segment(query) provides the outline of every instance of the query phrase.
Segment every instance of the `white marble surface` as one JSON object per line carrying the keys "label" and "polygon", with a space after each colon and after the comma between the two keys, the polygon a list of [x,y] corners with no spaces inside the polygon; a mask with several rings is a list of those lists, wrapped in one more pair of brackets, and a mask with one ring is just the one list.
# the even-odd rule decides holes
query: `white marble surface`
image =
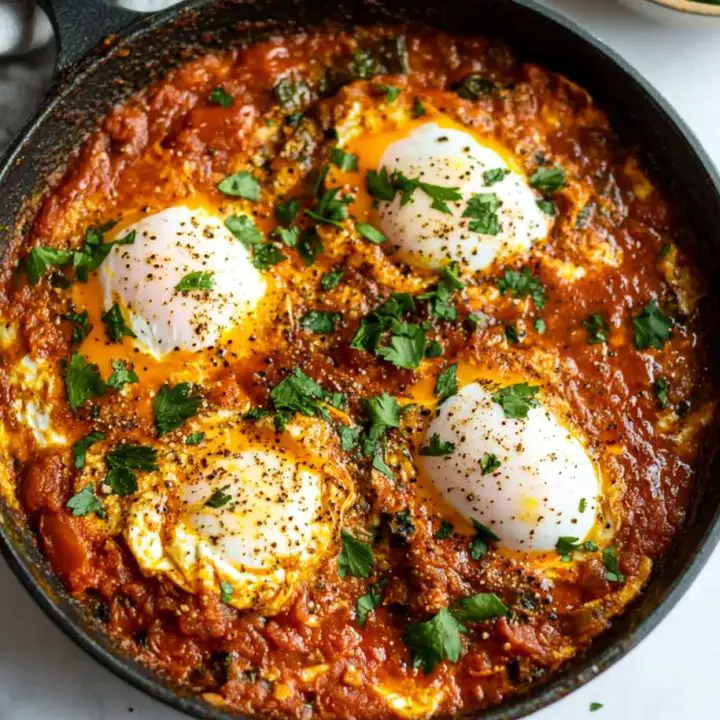
{"label": "white marble surface", "polygon": [[[577,693],[534,716],[532,720],[576,720],[587,717],[599,720],[712,720],[719,716],[720,623],[717,610],[720,585],[720,553],[716,552],[697,581],[657,630],[626,658]],[[180,720],[183,716],[153,701],[121,682],[79,650],[46,619],[0,560],[0,720]],[[667,96],[696,132],[716,162],[720,165],[720,32],[665,28],[637,17],[608,0],[544,0],[548,4],[574,17],[631,61]],[[599,712],[590,714],[588,705],[595,701],[605,705]]]}

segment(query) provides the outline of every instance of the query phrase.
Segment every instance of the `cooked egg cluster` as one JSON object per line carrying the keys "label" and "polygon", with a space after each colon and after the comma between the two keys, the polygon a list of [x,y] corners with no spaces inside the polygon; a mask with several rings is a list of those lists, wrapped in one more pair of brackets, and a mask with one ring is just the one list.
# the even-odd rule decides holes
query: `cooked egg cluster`
{"label": "cooked egg cluster", "polygon": [[279,436],[272,427],[239,419],[237,415],[226,411],[197,419],[189,430],[202,439],[196,446],[174,441],[159,450],[158,470],[145,476],[141,490],[134,495],[123,534],[142,571],[149,575],[164,575],[189,592],[208,592],[220,595],[234,607],[272,614],[280,610],[300,582],[310,577],[332,546],[338,526],[352,497],[352,484],[345,468],[327,457],[328,429],[324,421],[298,418]]}
{"label": "cooked egg cluster", "polygon": [[573,537],[584,541],[596,525],[601,484],[598,471],[579,438],[543,401],[542,396],[522,413],[507,412],[502,405],[502,386],[474,381],[441,404],[427,431],[427,439],[435,436],[454,445],[452,453],[436,457],[420,456],[419,460],[425,472],[447,503],[468,522],[475,520],[490,528],[500,538],[499,545],[518,551],[552,551],[560,537]]}

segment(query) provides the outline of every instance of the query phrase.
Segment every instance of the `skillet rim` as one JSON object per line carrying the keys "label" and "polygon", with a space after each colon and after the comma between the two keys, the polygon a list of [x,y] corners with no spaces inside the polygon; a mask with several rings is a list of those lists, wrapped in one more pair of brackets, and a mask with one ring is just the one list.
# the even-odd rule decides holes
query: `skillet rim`
{"label": "skillet rim", "polygon": [[[108,637],[88,627],[74,601],[65,609],[53,599],[53,592],[43,580],[42,576],[56,577],[48,567],[39,567],[24,560],[4,517],[0,513],[0,550],[12,571],[48,618],[84,651],[119,678],[151,697],[174,709],[201,720],[256,720],[256,716],[247,716],[228,712],[176,687],[130,657],[112,651]],[[613,640],[609,646],[592,652],[597,639],[575,660],[579,667],[562,667],[546,681],[510,698],[498,706],[490,707],[477,714],[465,713],[462,717],[476,717],[485,720],[519,720],[548,706],[582,686],[613,665],[641,642],[675,606],[705,565],[720,539],[720,504],[718,504],[690,559],[665,588],[660,599],[636,627],[623,630],[624,636]],[[12,166],[57,105],[73,93],[74,88],[108,59],[114,57],[122,43],[161,28],[188,11],[200,10],[213,0],[191,0],[157,13],[145,15],[113,33],[120,41],[98,56],[99,45],[92,46],[73,67],[63,70],[54,81],[41,107],[16,137],[0,161],[0,189]],[[694,133],[671,105],[639,71],[601,40],[574,21],[555,10],[530,0],[504,0],[561,27],[597,52],[608,66],[614,66],[639,88],[654,106],[654,112],[668,120],[685,144],[683,155],[693,155],[698,170],[703,169],[720,204],[720,174]]]}

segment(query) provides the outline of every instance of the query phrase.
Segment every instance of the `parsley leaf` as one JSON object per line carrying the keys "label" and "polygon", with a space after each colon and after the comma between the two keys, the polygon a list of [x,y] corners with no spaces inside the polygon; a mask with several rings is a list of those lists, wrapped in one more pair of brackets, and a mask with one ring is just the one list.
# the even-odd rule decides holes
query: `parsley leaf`
{"label": "parsley leaf", "polygon": [[545,321],[541,318],[536,318],[532,324],[537,333],[543,335],[546,331],[546,325]]}
{"label": "parsley leaf", "polygon": [[439,434],[435,433],[431,436],[429,445],[420,448],[420,455],[425,456],[442,456],[450,454],[455,451],[455,444],[450,441],[441,441]]}
{"label": "parsley leaf", "polygon": [[366,188],[369,194],[376,200],[390,202],[395,198],[395,189],[386,168],[382,167],[379,171],[369,170],[366,175]]}
{"label": "parsley leaf", "polygon": [[364,237],[371,242],[378,245],[384,243],[386,239],[385,235],[368,223],[360,222],[356,222],[355,225],[357,231]]}
{"label": "parsley leaf", "polygon": [[506,418],[513,419],[526,419],[529,409],[538,405],[535,396],[539,391],[539,387],[535,386],[531,386],[526,383],[521,383],[503,388],[493,394],[492,399],[502,407]]}
{"label": "parsley leaf", "polygon": [[92,326],[89,321],[89,316],[87,311],[78,314],[73,307],[63,316],[73,324],[71,338],[72,344],[76,345],[81,343],[88,336],[92,329]]}
{"label": "parsley leaf", "polygon": [[366,623],[368,615],[382,603],[382,592],[385,582],[381,581],[369,586],[368,593],[358,598],[356,602],[356,611],[358,623],[360,627],[364,627]]}
{"label": "parsley leaf", "polygon": [[220,581],[220,598],[223,603],[228,604],[230,603],[234,594],[234,588],[229,582],[225,581]]}
{"label": "parsley leaf", "polygon": [[450,538],[454,532],[454,528],[453,524],[447,521],[443,520],[440,525],[437,531],[435,532],[434,537],[437,540],[442,540]]}
{"label": "parsley leaf", "polygon": [[561,559],[565,562],[571,562],[573,552],[597,552],[598,546],[592,541],[579,542],[579,538],[575,537],[563,536],[557,540],[555,547],[556,551],[561,555]]}
{"label": "parsley leaf", "polygon": [[282,203],[278,203],[275,208],[275,214],[278,221],[286,225],[290,225],[294,220],[300,209],[300,205],[298,201],[294,199],[290,199]]}
{"label": "parsley leaf", "polygon": [[66,507],[71,510],[74,516],[78,517],[93,513],[100,518],[104,518],[106,513],[102,504],[96,495],[94,486],[90,483],[70,498],[66,504]]}
{"label": "parsley leaf", "polygon": [[476,532],[476,537],[470,542],[470,555],[473,560],[478,560],[488,552],[488,543],[501,540],[490,528],[489,528],[473,518],[470,519]]}
{"label": "parsley leaf", "polygon": [[363,399],[362,404],[369,423],[368,432],[368,436],[372,441],[376,441],[389,429],[399,427],[401,414],[400,407],[395,397],[384,392],[382,395]]}
{"label": "parsley leaf", "polygon": [[344,274],[343,269],[337,269],[328,271],[323,274],[320,285],[323,290],[330,290],[336,287],[340,282]]}
{"label": "parsley leaf", "polygon": [[292,227],[286,228],[279,227],[274,230],[272,234],[278,237],[284,245],[290,248],[296,248],[300,235],[300,228],[293,226]]}
{"label": "parsley leaf", "polygon": [[455,292],[461,290],[465,287],[459,277],[457,263],[452,263],[442,268],[440,280],[437,286],[431,290],[418,296],[418,299],[423,300],[428,302],[428,310],[431,315],[442,320],[455,321],[457,318],[457,309],[452,299]]}
{"label": "parsley leaf", "polygon": [[497,286],[502,296],[507,293],[516,298],[531,297],[538,309],[543,309],[547,300],[544,287],[537,276],[536,277],[528,267],[524,267],[520,272],[512,270],[505,271],[502,277],[498,280]]}
{"label": "parsley leaf", "polygon": [[225,219],[224,223],[228,230],[248,249],[262,242],[263,236],[259,229],[256,226],[251,218],[246,215],[231,215]]}
{"label": "parsley leaf", "polygon": [[378,84],[373,86],[375,90],[376,89],[380,92],[384,93],[386,102],[391,103],[395,101],[402,91],[398,88],[393,86],[387,85]]}
{"label": "parsley leaf", "polygon": [[606,578],[608,582],[617,583],[621,583],[625,581],[625,576],[621,573],[617,553],[615,548],[611,546],[606,548],[603,552],[603,561],[606,571]]}
{"label": "parsley leaf", "polygon": [[309,230],[304,232],[298,245],[298,251],[302,260],[306,266],[312,266],[318,257],[323,254],[324,248],[321,239],[314,227]]}
{"label": "parsley leaf", "polygon": [[348,531],[344,529],[341,531],[342,549],[338,559],[338,574],[343,578],[349,575],[356,577],[368,578],[374,560],[372,550],[369,544],[359,540]]}
{"label": "parsley leaf", "polygon": [[129,384],[139,382],[139,379],[132,366],[132,365],[122,360],[112,360],[112,367],[113,370],[107,382],[107,386],[119,391],[125,384]]}
{"label": "parsley leaf", "polygon": [[587,332],[587,340],[588,344],[600,344],[605,343],[610,329],[602,315],[595,313],[588,316],[582,323]]}
{"label": "parsley leaf", "polygon": [[154,471],[158,469],[156,462],[157,451],[153,448],[149,446],[126,444],[121,444],[112,451],[107,454],[106,461],[110,467],[122,467],[133,470],[148,471]]}
{"label": "parsley leaf", "polygon": [[465,78],[454,88],[457,95],[464,99],[471,100],[475,100],[488,95],[494,91],[495,87],[495,83],[478,73],[471,73]]}
{"label": "parsley leaf", "polygon": [[391,480],[394,479],[394,474],[391,468],[386,463],[380,450],[377,448],[373,455],[372,462],[372,468]]}
{"label": "parsley leaf", "polygon": [[669,383],[667,379],[663,377],[659,377],[653,384],[653,389],[660,408],[667,408],[669,404],[669,397],[668,393],[669,387]]}
{"label": "parsley leaf", "polygon": [[94,444],[103,440],[105,436],[103,432],[95,431],[88,434],[88,435],[74,443],[72,447],[72,452],[74,463],[74,467],[77,469],[81,469],[85,466],[86,460],[86,455],[89,448]]}
{"label": "parsley leaf", "polygon": [[440,342],[434,339],[427,347],[425,353],[425,358],[432,358],[442,356],[444,352],[444,348]]}
{"label": "parsley leaf", "polygon": [[506,176],[510,174],[510,169],[500,167],[483,172],[483,180],[486,186],[491,186],[503,180]]}
{"label": "parsley leaf", "polygon": [[217,489],[205,503],[206,506],[217,509],[222,507],[229,503],[232,499],[231,495],[227,494],[221,489]]}
{"label": "parsley leaf", "polygon": [[493,236],[497,235],[500,229],[497,211],[500,205],[496,193],[479,193],[471,196],[462,217],[467,217],[471,218],[468,227],[470,231]]}
{"label": "parsley leaf", "polygon": [[66,366],[65,383],[68,400],[72,409],[75,410],[90,398],[103,395],[105,391],[105,384],[101,376],[97,365],[87,362],[84,357],[75,352]]}
{"label": "parsley leaf", "polygon": [[661,349],[671,336],[672,321],[660,311],[656,300],[652,300],[633,320],[635,345],[637,349],[642,350],[650,348]]}
{"label": "parsley leaf", "polygon": [[418,118],[424,116],[427,112],[422,102],[418,96],[413,97],[413,104],[412,109],[414,118]]}
{"label": "parsley leaf", "polygon": [[283,253],[281,249],[272,243],[260,243],[254,246],[252,262],[255,268],[263,271],[268,269],[272,265],[278,264],[288,259],[287,256]]}
{"label": "parsley leaf", "polygon": [[344,171],[356,171],[358,166],[357,163],[358,161],[357,156],[338,147],[333,147],[331,151],[331,161],[335,166]]}
{"label": "parsley leaf", "polygon": [[480,461],[481,475],[484,476],[492,473],[501,467],[501,463],[495,454],[485,452]]}
{"label": "parsley leaf", "polygon": [[536,201],[537,207],[545,214],[553,218],[556,214],[556,208],[555,203],[551,200],[545,199],[541,199]]}
{"label": "parsley leaf", "polygon": [[341,222],[347,218],[349,214],[348,207],[353,201],[353,197],[348,195],[338,198],[341,188],[334,188],[324,192],[321,196],[314,209],[310,210],[306,210],[306,215],[318,223],[329,225],[336,227],[341,227]]}
{"label": "parsley leaf", "polygon": [[260,196],[260,185],[256,178],[247,171],[242,171],[232,174],[225,178],[217,185],[217,189],[221,192],[229,196],[238,197],[254,201],[258,200]]}
{"label": "parsley leaf", "polygon": [[337,312],[329,312],[313,310],[304,314],[300,321],[300,326],[305,329],[315,333],[328,334],[334,332],[336,323],[342,318],[342,314]]}
{"label": "parsley leaf", "polygon": [[30,284],[35,285],[39,282],[40,278],[47,272],[50,266],[62,266],[68,264],[72,259],[74,253],[70,250],[64,250],[48,247],[39,246],[32,249],[26,259],[24,267]]}
{"label": "parsley leaf", "polygon": [[185,382],[172,386],[166,384],[161,387],[153,400],[153,407],[155,419],[155,426],[159,437],[179,427],[189,418],[197,413],[202,402],[201,396],[192,392],[192,386]]}
{"label": "parsley leaf", "polygon": [[383,359],[401,368],[410,369],[418,368],[425,356],[426,338],[426,331],[421,325],[394,320],[391,325],[389,343],[376,348],[376,354]]}
{"label": "parsley leaf", "polygon": [[462,648],[461,634],[466,632],[465,626],[453,616],[447,608],[443,608],[431,619],[427,621],[408,625],[403,636],[403,640],[413,654],[413,667],[422,668],[426,674],[432,672],[439,663],[446,659],[456,663],[461,656]]}
{"label": "parsley leaf", "polygon": [[596,702],[591,702],[589,708],[590,712],[595,712],[599,710],[604,707],[602,703]]}
{"label": "parsley leaf", "polygon": [[104,479],[104,484],[110,487],[113,494],[124,497],[128,496],[137,491],[138,487],[137,479],[134,473],[129,469],[123,466],[115,466],[108,469]]}
{"label": "parsley leaf", "polygon": [[205,438],[206,434],[205,432],[193,432],[188,435],[185,440],[185,445],[198,445],[202,443]]}
{"label": "parsley leaf", "polygon": [[564,169],[560,167],[555,167],[551,168],[541,167],[532,175],[529,181],[531,187],[538,190],[551,193],[563,188],[566,184],[566,175]]}
{"label": "parsley leaf", "polygon": [[450,609],[454,617],[461,622],[479,622],[504,615],[508,612],[508,607],[502,602],[498,596],[493,593],[480,593],[475,595],[459,599],[453,603]]}
{"label": "parsley leaf", "polygon": [[214,273],[205,271],[195,271],[184,275],[175,287],[175,290],[181,292],[187,292],[196,290],[209,291],[213,289],[215,284],[214,277]]}
{"label": "parsley leaf", "polygon": [[110,310],[106,311],[101,317],[106,329],[106,333],[111,342],[117,343],[121,341],[124,336],[135,338],[135,334],[126,324],[119,306],[116,302]]}
{"label": "parsley leaf", "polygon": [[232,96],[226,92],[224,88],[220,87],[216,87],[208,94],[208,103],[214,105],[218,105],[224,108],[228,108],[232,105],[234,101]]}
{"label": "parsley leaf", "polygon": [[358,438],[361,432],[361,428],[354,426],[338,425],[337,430],[342,450],[348,452],[355,448],[357,444]]}
{"label": "parsley leaf", "polygon": [[438,402],[442,402],[448,398],[458,393],[457,376],[457,363],[447,367],[443,372],[438,375],[434,389],[434,393],[438,399]]}
{"label": "parsley leaf", "polygon": [[135,241],[136,231],[131,231],[118,240],[104,244],[104,232],[110,228],[115,223],[111,223],[100,227],[90,227],[86,232],[84,245],[73,252],[73,263],[77,281],[86,282],[90,272],[96,270],[102,263],[115,245],[132,245]]}

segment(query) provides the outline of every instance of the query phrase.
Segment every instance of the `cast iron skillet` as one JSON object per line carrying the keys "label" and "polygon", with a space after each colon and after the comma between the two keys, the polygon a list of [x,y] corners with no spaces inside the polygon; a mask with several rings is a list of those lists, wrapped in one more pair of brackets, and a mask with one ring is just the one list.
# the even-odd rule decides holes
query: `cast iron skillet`
{"label": "cast iron skillet", "polygon": [[[458,33],[488,34],[505,38],[523,58],[565,74],[589,90],[607,111],[625,139],[639,144],[671,198],[680,204],[698,239],[688,250],[708,278],[720,275],[720,178],[690,132],[663,99],[622,60],[573,23],[527,0],[292,0],[193,2],[141,19],[127,11],[108,7],[100,0],[44,0],[59,34],[59,63],[55,82],[42,109],[12,146],[0,169],[0,248],[24,235],[50,178],[58,177],[85,137],[112,105],[193,55],[259,39],[272,32],[285,32],[331,20],[351,25],[397,21],[423,23]],[[563,696],[615,662],[642,639],[674,605],[703,566],[720,536],[720,483],[711,481],[720,465],[709,446],[709,473],[699,482],[685,531],[680,533],[640,599],[582,655],[533,690],[481,715],[486,720],[511,720],[526,716]],[[114,673],[154,697],[197,718],[228,720],[231,716],[177,689],[114,648],[98,626],[70,599],[38,551],[22,519],[0,503],[0,547],[12,569],[44,611],[71,638]]]}

